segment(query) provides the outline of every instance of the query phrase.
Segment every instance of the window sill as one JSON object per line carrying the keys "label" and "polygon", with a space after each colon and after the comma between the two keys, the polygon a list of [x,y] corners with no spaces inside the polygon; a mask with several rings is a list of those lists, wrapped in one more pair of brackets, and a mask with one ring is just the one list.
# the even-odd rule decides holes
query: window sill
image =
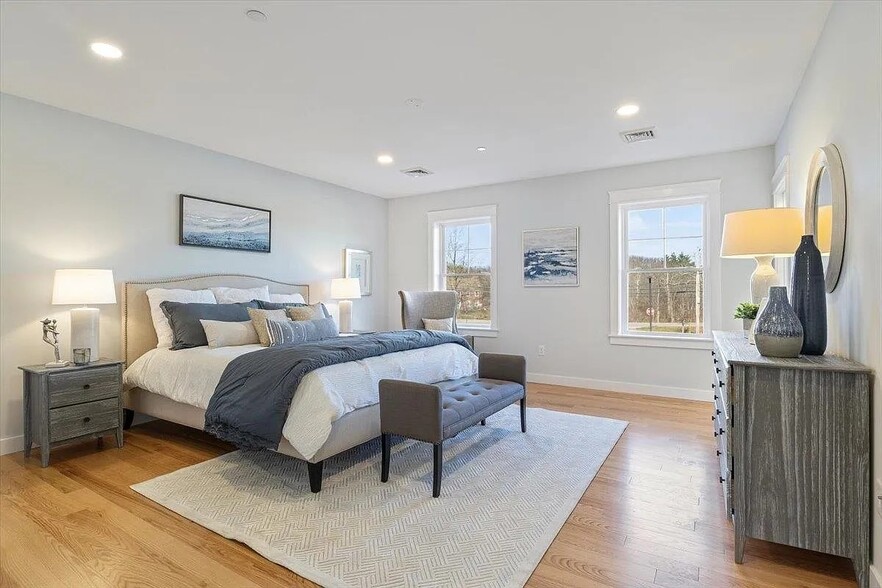
{"label": "window sill", "polygon": [[694,349],[709,350],[713,348],[713,340],[709,337],[702,337],[690,338],[673,336],[653,335],[611,334],[609,337],[610,344],[617,345],[676,348],[685,349]]}
{"label": "window sill", "polygon": [[458,326],[457,330],[460,335],[469,335],[478,338],[498,338],[498,330],[489,328],[471,328]]}

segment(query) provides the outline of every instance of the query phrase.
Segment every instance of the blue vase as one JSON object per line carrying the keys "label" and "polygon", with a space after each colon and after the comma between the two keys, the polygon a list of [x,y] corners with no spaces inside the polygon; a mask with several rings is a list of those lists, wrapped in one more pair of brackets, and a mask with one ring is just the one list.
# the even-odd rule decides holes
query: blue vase
{"label": "blue vase", "polygon": [[794,257],[791,286],[792,306],[802,325],[804,333],[804,340],[801,353],[805,355],[824,355],[827,343],[827,331],[825,277],[821,254],[815,243],[812,235],[804,235]]}
{"label": "blue vase", "polygon": [[761,355],[775,357],[798,357],[803,344],[803,328],[787,297],[787,288],[782,286],[774,286],[769,289],[769,299],[762,313],[757,317],[755,325],[755,340],[757,349]]}

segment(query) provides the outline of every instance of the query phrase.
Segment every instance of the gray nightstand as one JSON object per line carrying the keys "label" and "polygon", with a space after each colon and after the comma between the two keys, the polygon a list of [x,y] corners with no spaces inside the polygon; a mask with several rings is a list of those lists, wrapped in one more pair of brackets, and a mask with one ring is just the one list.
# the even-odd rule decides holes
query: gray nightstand
{"label": "gray nightstand", "polygon": [[123,446],[122,391],[122,379],[123,361],[100,359],[84,366],[71,365],[63,368],[47,368],[42,365],[22,366],[23,382],[24,455],[29,458],[33,442],[38,442],[41,449],[41,460],[43,468],[49,465],[50,445],[87,438],[96,438],[100,441],[103,435],[114,433],[118,448]]}

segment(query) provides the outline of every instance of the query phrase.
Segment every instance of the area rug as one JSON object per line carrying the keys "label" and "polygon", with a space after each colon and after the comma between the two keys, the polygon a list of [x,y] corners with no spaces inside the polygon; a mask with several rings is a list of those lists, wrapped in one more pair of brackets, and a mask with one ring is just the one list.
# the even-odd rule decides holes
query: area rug
{"label": "area rug", "polygon": [[518,408],[513,406],[489,418],[486,427],[476,426],[445,442],[441,498],[431,498],[432,460],[430,444],[401,439],[392,447],[390,480],[380,483],[380,448],[378,439],[325,461],[323,489],[316,495],[309,491],[305,463],[273,452],[238,451],[132,486],[136,492],[221,535],[245,543],[261,555],[317,583],[329,587],[455,586],[460,587],[516,587],[525,583],[628,424],[623,421],[528,408],[528,433],[520,433]]}

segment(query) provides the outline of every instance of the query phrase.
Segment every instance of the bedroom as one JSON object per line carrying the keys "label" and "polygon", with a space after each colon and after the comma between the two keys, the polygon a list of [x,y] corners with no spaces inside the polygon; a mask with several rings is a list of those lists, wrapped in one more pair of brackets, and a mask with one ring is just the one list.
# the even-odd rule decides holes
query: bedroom
{"label": "bedroom", "polygon": [[[878,372],[882,367],[882,14],[878,2],[437,2],[4,2],[0,14],[0,584],[14,586],[194,585],[721,586],[879,586],[882,558],[882,451]],[[790,285],[805,218],[824,226],[806,194],[819,152],[825,156],[831,184],[816,204],[834,215],[820,275],[807,273],[827,320],[800,321],[801,336],[826,334],[825,354],[774,361],[749,340],[735,308],[756,299],[751,286]],[[288,357],[308,349],[341,356],[275,391],[285,407],[273,413],[272,451],[242,450],[201,430],[235,365],[268,380],[285,367],[250,363],[248,358]],[[792,375],[823,364],[836,376],[826,401],[779,439],[770,430],[805,414],[785,406],[734,422],[742,397],[717,405],[719,390],[757,367],[734,359],[734,347]],[[236,323],[253,340],[268,317],[291,337],[318,337],[300,322],[347,334],[296,345],[222,345]],[[487,390],[465,383],[463,420],[427,436],[413,428],[448,418],[428,398],[456,399],[447,382],[477,375]],[[820,460],[828,447],[854,447],[842,463],[815,462],[811,480],[786,477],[791,455]],[[266,432],[265,400],[253,393],[232,428]],[[800,222],[736,230],[740,212],[755,209]],[[208,300],[187,299],[150,309],[148,289],[201,291]],[[759,400],[816,397],[785,378]],[[436,311],[449,287],[458,291],[457,314],[420,312],[423,291]],[[746,475],[752,430],[758,468],[780,469],[782,479]],[[272,303],[275,294],[295,309],[251,320],[259,301]],[[764,254],[779,254],[771,280],[751,276]],[[812,509],[843,496],[831,520],[810,517]],[[789,249],[760,252],[758,242],[786,239]],[[711,332],[739,335],[716,350]],[[215,246],[238,230],[237,250]],[[137,370],[152,362],[161,385]],[[403,341],[402,326],[417,327],[414,340]],[[84,279],[99,287],[78,298]],[[113,385],[90,381],[98,369]],[[163,323],[173,339],[159,347]],[[76,381],[76,393],[52,387]],[[836,185],[838,154],[845,186]],[[105,412],[76,412],[100,403]]]}

